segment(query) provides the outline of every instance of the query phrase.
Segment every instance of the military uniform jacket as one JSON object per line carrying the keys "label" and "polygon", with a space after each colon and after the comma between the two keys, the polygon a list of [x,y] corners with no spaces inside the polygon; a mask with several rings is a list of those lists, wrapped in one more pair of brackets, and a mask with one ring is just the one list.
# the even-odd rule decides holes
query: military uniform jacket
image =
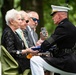
{"label": "military uniform jacket", "polygon": [[19,50],[19,51],[23,49],[25,49],[24,43],[23,42],[19,37],[18,35],[13,32],[9,26],[7,26],[4,30],[3,35],[2,33],[1,43],[8,51],[14,58],[18,63],[19,65],[19,72],[22,73],[25,69],[29,69],[30,67],[30,63],[29,59],[26,58],[26,55],[24,55],[16,54],[17,50]]}
{"label": "military uniform jacket", "polygon": [[70,22],[69,21],[67,18],[63,20],[62,20],[56,28],[53,34],[46,40],[42,43],[41,48],[43,51],[48,50],[50,48],[51,48],[52,45],[56,44],[58,48],[57,50],[54,50],[53,54],[54,52],[54,56],[52,57],[46,58],[48,57],[44,58],[43,59],[51,65],[59,69],[67,72],[76,73],[76,55],[74,53],[70,53],[70,52],[67,53],[63,50],[67,49],[65,50],[70,49],[72,49],[74,46],[76,42],[76,29],[74,25]]}

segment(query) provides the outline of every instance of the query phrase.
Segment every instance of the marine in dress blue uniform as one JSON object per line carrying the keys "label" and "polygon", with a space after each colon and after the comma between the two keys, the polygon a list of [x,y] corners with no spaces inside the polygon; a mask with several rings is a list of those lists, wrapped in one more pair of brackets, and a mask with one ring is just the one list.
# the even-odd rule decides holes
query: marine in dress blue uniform
{"label": "marine in dress blue uniform", "polygon": [[[67,17],[65,17],[63,16],[65,12],[65,15],[67,15],[69,9],[70,10],[68,7],[64,7],[64,6],[55,6],[55,5],[51,5],[52,8],[52,14],[51,14],[53,16],[53,18],[56,18],[57,17],[60,16],[58,19],[60,19],[61,16],[59,14],[61,14],[63,16],[63,19],[60,20],[57,26],[55,29],[54,33],[47,39],[42,43],[41,48],[44,52],[45,50],[49,50],[53,45],[56,45],[57,46],[57,49],[53,51],[53,57],[45,57],[45,58],[42,57],[40,58],[40,57],[37,57],[37,59],[36,59],[36,57],[34,57],[31,59],[31,68],[34,67],[33,64],[35,65],[35,68],[37,68],[36,70],[35,69],[34,70],[32,70],[32,75],[39,75],[39,74],[45,75],[43,74],[43,71],[42,68],[44,68],[48,70],[51,71],[51,68],[50,68],[51,65],[53,67],[62,71],[64,71],[64,72],[68,72],[68,73],[64,73],[64,75],[70,75],[70,74],[68,74],[68,73],[74,73],[74,75],[76,74],[76,49],[75,49],[76,48],[76,44],[75,43],[76,43],[76,27],[70,22]],[[39,72],[39,74],[36,74],[39,70],[37,71],[38,68],[40,68],[42,70]],[[45,65],[45,62],[50,65],[48,67]],[[37,60],[41,60],[37,63]],[[34,72],[33,71],[35,70],[36,71],[36,73]],[[56,19],[53,19],[53,20],[56,20]],[[56,72],[56,71],[52,70],[53,71]],[[60,72],[60,74],[63,74]],[[39,63],[41,63],[40,65]],[[59,73],[59,71],[57,73]],[[71,75],[73,75],[73,74],[71,74]],[[36,59],[36,62],[35,59]],[[42,60],[42,59],[44,59]],[[39,66],[37,67],[37,66]],[[33,63],[34,62],[34,63]],[[43,63],[42,63],[43,62]],[[35,63],[35,64],[34,64]],[[35,64],[36,64],[36,65]],[[46,66],[46,67],[45,66]],[[50,69],[49,69],[50,68]]]}
{"label": "marine in dress blue uniform", "polygon": [[[67,19],[69,18],[66,18],[64,19],[59,23],[54,32],[48,39],[44,41],[41,47],[42,47],[42,50],[46,50],[50,48],[52,45],[56,44],[58,48],[55,52],[54,50],[54,56],[51,58],[47,58],[45,59],[48,63],[57,68],[68,72],[76,73],[76,65],[75,67],[76,62],[76,58],[75,49],[73,49],[75,45],[76,41],[76,27]],[[66,11],[66,13],[69,8],[64,9],[66,8],[64,7],[54,6],[52,5],[53,10],[52,15],[59,11],[62,12],[62,11]]]}

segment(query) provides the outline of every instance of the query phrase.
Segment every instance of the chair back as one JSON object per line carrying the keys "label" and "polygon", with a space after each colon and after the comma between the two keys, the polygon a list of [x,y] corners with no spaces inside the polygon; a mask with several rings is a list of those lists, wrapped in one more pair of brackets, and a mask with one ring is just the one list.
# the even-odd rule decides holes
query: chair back
{"label": "chair back", "polygon": [[18,64],[15,60],[5,48],[4,46],[1,46],[1,59],[2,71],[2,75],[20,75],[18,73],[18,69],[19,65]]}

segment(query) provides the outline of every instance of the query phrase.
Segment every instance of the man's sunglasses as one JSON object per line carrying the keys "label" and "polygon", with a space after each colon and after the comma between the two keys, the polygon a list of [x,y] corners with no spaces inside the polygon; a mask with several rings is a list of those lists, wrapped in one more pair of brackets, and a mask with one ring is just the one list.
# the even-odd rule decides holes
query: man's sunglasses
{"label": "man's sunglasses", "polygon": [[31,17],[33,21],[37,21],[39,24],[39,19],[38,19]]}

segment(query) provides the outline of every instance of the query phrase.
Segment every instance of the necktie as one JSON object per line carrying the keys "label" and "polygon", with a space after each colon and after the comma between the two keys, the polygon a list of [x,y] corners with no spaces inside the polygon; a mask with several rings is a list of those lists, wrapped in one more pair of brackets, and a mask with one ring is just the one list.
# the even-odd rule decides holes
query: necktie
{"label": "necktie", "polygon": [[28,47],[28,45],[25,37],[24,36],[23,31],[22,33],[22,40],[23,40],[26,47],[27,49]]}
{"label": "necktie", "polygon": [[36,42],[34,36],[34,32],[35,31],[31,30],[31,35],[34,43],[36,46]]}

